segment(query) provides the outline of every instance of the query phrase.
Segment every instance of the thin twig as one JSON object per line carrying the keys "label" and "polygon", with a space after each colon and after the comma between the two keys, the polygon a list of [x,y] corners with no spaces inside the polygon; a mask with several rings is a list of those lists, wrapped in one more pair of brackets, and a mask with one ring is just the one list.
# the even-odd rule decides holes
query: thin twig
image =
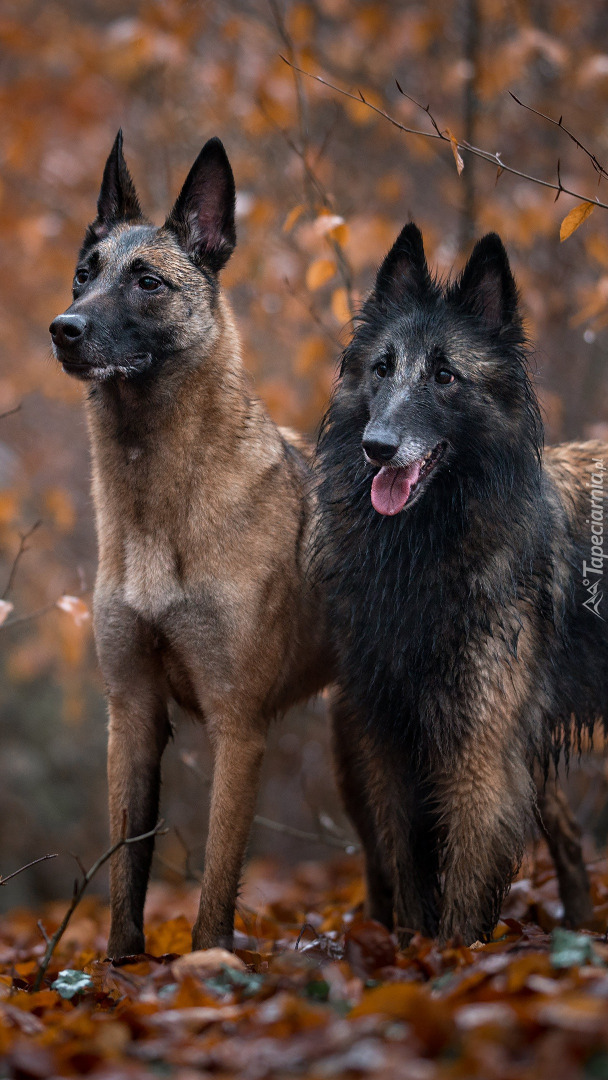
{"label": "thin twig", "polygon": [[22,407],[21,403],[14,408],[4,412],[5,413],[0,413],[0,420],[2,420],[21,411]]}
{"label": "thin twig", "polygon": [[[26,614],[7,619],[5,622],[0,624],[0,631],[9,629],[17,625],[27,623],[36,619],[57,609],[58,601],[55,601]],[[85,596],[89,590],[86,588],[73,594],[79,597]]]}
{"label": "thin twig", "polygon": [[42,520],[38,519],[25,533],[20,534],[20,545],[11,567],[7,583],[0,599],[5,600],[12,588],[14,583],[19,563],[24,553],[28,550],[27,545],[27,541],[32,535],[42,524]]}
{"label": "thin twig", "polygon": [[101,856],[96,861],[84,875],[82,881],[75,880],[72,900],[58,928],[48,941],[47,947],[36,976],[33,986],[34,993],[39,990],[53,954],[88,886],[101,867],[123,846],[132,844],[149,839],[164,832],[164,823],[161,819],[152,830],[135,837],[126,837],[123,829],[123,835]]}
{"label": "thin twig", "polygon": [[[355,853],[360,849],[356,843],[337,836],[325,829],[321,832],[314,833],[298,829],[283,823],[256,814],[253,819],[254,824],[282,834],[306,841],[337,847],[349,853]],[[183,764],[209,784],[209,780],[192,755],[182,753],[181,758]],[[191,853],[190,849],[177,829],[174,829],[188,857]]]}
{"label": "thin twig", "polygon": [[305,831],[264,817],[260,815],[254,815],[253,823],[279,833],[289,835],[302,840],[332,846],[353,854],[359,850],[358,845],[352,841],[341,838],[327,831],[316,833]]}
{"label": "thin twig", "polygon": [[315,942],[318,938],[318,934],[316,929],[308,922],[304,922],[299,933],[293,950],[298,952],[302,938],[306,930],[310,930],[314,935]]}
{"label": "thin twig", "polygon": [[29,613],[12,618],[1,624],[0,625],[0,630],[6,630],[16,625],[26,623],[34,620],[43,615],[55,610],[57,606],[56,602],[46,605]]}
{"label": "thin twig", "polygon": [[[301,143],[300,149],[291,142],[291,147],[301,159],[306,177],[317,192],[321,194],[323,205],[331,209],[331,202],[324,187],[312,167],[310,161],[310,142],[308,128],[308,112],[307,101],[300,76],[308,74],[295,63],[296,50],[293,41],[287,30],[281,11],[276,0],[268,0],[277,30],[286,47],[289,59],[282,57],[291,68],[294,74],[298,121]],[[339,240],[331,236],[327,236],[328,242],[334,253],[338,270],[345,291],[351,318],[355,315],[356,307],[353,292],[353,277],[350,263]],[[315,211],[314,201],[311,197],[310,189],[305,191],[310,210]]]}
{"label": "thin twig", "polygon": [[605,168],[599,161],[594,153],[587,148],[563,123],[563,118],[561,117],[557,120],[525,103],[518,98],[515,94],[509,91],[511,98],[519,105],[526,110],[539,117],[544,119],[564,132],[571,140],[590,160],[594,169],[601,177],[608,178],[608,172]]}
{"label": "thin twig", "polygon": [[167,859],[158,853],[155,853],[155,861],[172,873],[176,874],[182,881],[194,881],[202,885],[203,875],[201,872],[193,870],[186,862],[183,868]]}
{"label": "thin twig", "polygon": [[[301,68],[296,68],[298,72],[333,90],[341,95],[364,105],[371,110],[381,116],[393,126],[404,133],[411,134],[452,144],[448,135],[440,129],[430,111],[430,107],[422,104],[402,90],[397,82],[397,88],[402,95],[426,113],[434,129],[431,131],[409,127],[401,123],[385,111],[371,103],[361,93],[353,94],[330,82]],[[503,161],[499,152],[492,152],[456,139],[457,148],[497,167],[500,171],[557,192],[558,196],[563,193],[580,201],[592,203],[600,208],[608,209],[608,203],[594,197],[581,194],[563,185],[559,173],[557,183],[545,180],[517,169]],[[281,56],[285,63],[294,67],[287,58]]]}
{"label": "thin twig", "polygon": [[0,886],[4,886],[7,882],[31,867],[44,861],[58,857],[58,853],[48,854],[31,861],[5,877],[0,874]]}
{"label": "thin twig", "polygon": [[40,918],[37,922],[37,926],[40,931],[43,938],[47,946],[51,945],[50,944],[50,939],[43,924]]}
{"label": "thin twig", "polygon": [[308,314],[334,347],[341,348],[341,344],[339,340],[326,325],[312,303],[307,303],[297,292],[291,284],[288,278],[284,278],[284,284],[289,294],[306,310]]}

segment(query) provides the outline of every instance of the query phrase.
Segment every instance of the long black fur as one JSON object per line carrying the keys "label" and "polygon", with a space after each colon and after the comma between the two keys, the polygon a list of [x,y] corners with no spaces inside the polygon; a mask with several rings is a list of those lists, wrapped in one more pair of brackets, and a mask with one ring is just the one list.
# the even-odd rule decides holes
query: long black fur
{"label": "long black fur", "polygon": [[[441,924],[467,936],[489,934],[499,916],[500,904],[521,857],[532,796],[526,781],[504,799],[494,857],[489,854],[475,913],[450,920],[441,908],[440,874],[446,872],[446,816],[451,813],[434,781],[458,772],[464,747],[483,746],[483,708],[489,685],[494,695],[504,686],[506,730],[495,755],[511,755],[507,774],[530,770],[536,757],[547,767],[551,755],[570,745],[573,716],[578,734],[608,716],[608,647],[604,622],[582,607],[581,567],[589,552],[589,527],[584,520],[586,474],[571,482],[543,467],[543,432],[537,400],[528,375],[527,350],[515,286],[501,240],[492,234],[478,243],[461,277],[443,285],[429,276],[419,231],[408,224],[380,269],[374,290],[363,307],[352,340],[342,356],[339,379],[317,444],[322,524],[317,557],[327,582],[340,667],[338,716],[348,716],[348,736],[336,720],[339,770],[341,739],[370,738],[376,755],[399,775],[398,798],[410,801],[411,852],[419,847],[408,873],[422,873],[423,930],[434,933]],[[431,446],[444,439],[448,448],[418,499],[392,518],[375,512],[369,494],[376,469],[363,458],[362,440],[371,415],[389,416],[403,439],[413,430]],[[388,876],[395,877],[395,853],[406,830],[377,799],[370,809],[379,842],[387,835]],[[384,409],[375,402],[380,391],[370,368],[380,358],[388,358],[395,375]],[[432,372],[439,365],[457,369],[460,383],[450,399],[433,393]],[[525,631],[527,672],[525,702],[509,688]],[[361,780],[347,774],[342,789]]]}

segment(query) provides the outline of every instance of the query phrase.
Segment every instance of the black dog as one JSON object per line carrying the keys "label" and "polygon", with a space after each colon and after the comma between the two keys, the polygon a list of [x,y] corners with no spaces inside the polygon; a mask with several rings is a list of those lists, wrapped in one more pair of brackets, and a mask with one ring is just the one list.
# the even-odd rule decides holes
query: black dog
{"label": "black dog", "polygon": [[[535,807],[534,767],[539,761],[545,776],[553,755],[570,746],[573,716],[579,733],[608,715],[608,642],[594,582],[602,582],[603,559],[596,524],[601,520],[608,447],[597,443],[556,447],[543,454],[540,412],[527,373],[525,343],[514,280],[500,238],[488,234],[476,246],[461,277],[443,287],[430,277],[418,228],[407,224],[383,263],[342,362],[340,378],[320,436],[321,503],[326,524],[319,552],[330,589],[340,663],[340,691],[334,714],[335,750],[342,793],[365,847],[370,915],[388,924],[448,939],[460,934],[467,943],[491,934],[522,854],[526,829]],[[575,923],[590,914],[586,875],[575,833],[572,866],[557,866],[567,917]],[[540,784],[541,809],[551,830],[556,824]]]}

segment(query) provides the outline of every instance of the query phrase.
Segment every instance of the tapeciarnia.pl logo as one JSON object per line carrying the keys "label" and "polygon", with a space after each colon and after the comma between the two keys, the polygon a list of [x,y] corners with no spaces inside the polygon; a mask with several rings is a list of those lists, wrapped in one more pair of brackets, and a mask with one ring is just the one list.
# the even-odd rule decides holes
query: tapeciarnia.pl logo
{"label": "tapeciarnia.pl logo", "polygon": [[584,559],[582,569],[583,579],[582,583],[588,595],[584,601],[583,606],[600,618],[605,619],[599,608],[603,598],[603,583],[604,561],[608,556],[603,550],[604,534],[604,502],[605,494],[604,481],[606,469],[603,459],[593,459],[592,465],[594,470],[591,475],[591,482],[585,485],[590,488],[591,502],[590,518],[585,521],[590,527],[590,553],[589,562]]}

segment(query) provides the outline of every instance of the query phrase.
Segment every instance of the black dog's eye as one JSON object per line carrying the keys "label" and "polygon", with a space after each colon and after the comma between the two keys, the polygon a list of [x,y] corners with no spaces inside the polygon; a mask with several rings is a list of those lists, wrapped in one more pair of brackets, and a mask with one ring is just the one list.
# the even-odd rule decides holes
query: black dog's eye
{"label": "black dog's eye", "polygon": [[84,268],[78,268],[75,274],[74,281],[74,285],[85,285],[89,278],[89,271]]}
{"label": "black dog's eye", "polygon": [[373,367],[372,369],[374,373],[378,378],[383,379],[387,376],[388,372],[388,365],[386,361],[378,361]]}
{"label": "black dog's eye", "polygon": [[455,382],[455,377],[453,373],[447,369],[441,369],[435,373],[435,378],[436,382],[442,385],[446,385]]}
{"label": "black dog's eye", "polygon": [[158,279],[149,275],[145,275],[138,280],[138,287],[145,291],[150,292],[156,291],[162,287],[162,282]]}

